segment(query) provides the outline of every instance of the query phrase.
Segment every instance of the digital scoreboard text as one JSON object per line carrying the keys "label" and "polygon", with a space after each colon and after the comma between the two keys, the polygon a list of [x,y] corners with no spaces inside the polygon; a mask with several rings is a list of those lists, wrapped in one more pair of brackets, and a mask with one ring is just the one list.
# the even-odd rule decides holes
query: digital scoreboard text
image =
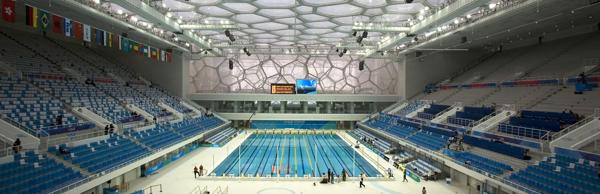
{"label": "digital scoreboard text", "polygon": [[294,84],[271,84],[271,94],[296,94],[296,85]]}

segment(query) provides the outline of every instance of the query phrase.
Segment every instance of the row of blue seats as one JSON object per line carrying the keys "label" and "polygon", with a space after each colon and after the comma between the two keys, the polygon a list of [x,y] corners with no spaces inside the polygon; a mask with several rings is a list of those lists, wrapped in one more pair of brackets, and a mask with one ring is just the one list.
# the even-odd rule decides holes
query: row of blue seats
{"label": "row of blue seats", "polygon": [[490,164],[494,165],[503,169],[512,171],[513,169],[511,165],[500,162],[489,158],[485,157],[469,152],[465,152],[462,154],[469,156],[469,157],[477,159]]}
{"label": "row of blue seats", "polygon": [[463,111],[466,112],[481,113],[479,114],[487,115],[491,114],[494,110],[493,108],[479,107],[464,107]]}
{"label": "row of blue seats", "polygon": [[563,191],[568,192],[580,194],[595,194],[597,193],[593,192],[587,190],[570,184],[563,181],[556,180],[551,178],[528,171],[522,169],[520,170],[519,171],[519,175],[524,176],[547,185],[553,186],[556,188],[562,189]]}
{"label": "row of blue seats", "polygon": [[392,125],[391,127],[386,130],[388,132],[392,134],[401,138],[407,138],[419,130],[411,127],[399,125]]}
{"label": "row of blue seats", "polygon": [[546,130],[536,129],[519,126],[501,123],[498,126],[498,131],[504,133],[516,135],[524,137],[528,137],[532,138],[539,139],[541,138],[546,139],[545,135],[548,133]]}
{"label": "row of blue seats", "polygon": [[593,191],[600,191],[600,183],[587,181],[586,179],[581,179],[577,177],[573,177],[569,176],[553,171],[548,170],[540,167],[530,165],[525,169],[528,171],[532,172],[557,180],[559,180],[566,183]]}
{"label": "row of blue seats", "polygon": [[378,140],[374,142],[374,147],[380,150],[381,151],[385,151],[389,149],[391,144],[388,142],[362,129],[358,128],[354,130],[353,133],[359,138],[364,136],[371,140],[377,138]]}
{"label": "row of blue seats", "polygon": [[511,117],[510,120],[510,124],[513,125],[526,127],[540,129],[557,132],[561,130],[560,126],[561,126],[560,122],[555,120],[546,120],[534,118]]}
{"label": "row of blue seats", "polygon": [[474,120],[481,120],[485,115],[482,114],[477,112],[456,112],[456,113],[455,117],[460,118]]}
{"label": "row of blue seats", "polygon": [[451,137],[455,136],[454,132],[446,129],[443,129],[435,127],[426,126],[422,126],[422,130],[428,131],[434,133],[446,136],[447,137]]}
{"label": "row of blue seats", "polygon": [[[596,175],[592,175],[585,173],[581,172],[577,170],[566,168],[560,168],[559,172],[562,174],[573,177],[575,177],[587,180],[598,183],[600,183],[600,178]],[[539,167],[542,168],[553,171],[556,171],[558,166],[549,163],[543,162],[539,162]]]}
{"label": "row of blue seats", "polygon": [[[6,177],[12,175],[18,174],[30,171],[35,169],[35,163],[20,164],[20,162],[16,160],[16,163],[10,162],[16,165],[11,165],[12,167],[8,169],[4,169],[0,171],[0,177]],[[40,166],[44,166],[49,165],[55,163],[55,159],[50,159],[46,160],[42,160],[36,163]]]}
{"label": "row of blue seats", "polygon": [[67,176],[70,178],[75,178],[79,176],[80,176],[80,172],[76,171],[78,172],[73,173],[71,168],[69,167],[70,168],[66,168],[46,174],[40,176],[29,180],[27,181],[23,181],[19,183],[10,185],[10,186],[0,189],[0,193],[13,193],[18,192],[25,189],[30,188],[36,185],[44,183],[50,180],[53,184],[55,181],[58,183],[60,182],[61,178],[56,178],[59,177]]}
{"label": "row of blue seats", "polygon": [[60,100],[51,99],[47,100],[29,100],[31,99],[15,100],[14,99],[8,100],[7,98],[3,98],[5,99],[0,100],[0,104],[5,105],[20,105],[39,104],[53,104],[60,103]]}
{"label": "row of blue seats", "polygon": [[[11,105],[0,105],[0,109],[12,109],[16,112],[14,113],[23,112],[28,112],[34,110],[34,108],[39,108],[41,112],[41,110],[48,110],[46,109],[42,109],[45,108],[60,107],[64,105],[65,104],[60,103],[56,103],[52,104],[31,104]],[[20,111],[18,110],[23,109],[25,110]]]}
{"label": "row of blue seats", "polygon": [[442,111],[447,109],[450,106],[446,105],[432,104],[431,103],[430,108],[426,108],[424,109],[424,113],[433,114],[433,115],[437,114]]}
{"label": "row of blue seats", "polygon": [[195,124],[189,124],[187,125],[175,128],[172,130],[176,131],[185,137],[188,136],[201,132],[202,128],[199,126]]}
{"label": "row of blue seats", "polygon": [[418,123],[413,122],[409,121],[402,120],[398,120],[397,123],[403,125],[415,128],[419,128],[420,124]]}
{"label": "row of blue seats", "polygon": [[418,118],[426,119],[428,120],[432,120],[434,118],[435,114],[433,114],[422,112],[418,112],[417,115]]}
{"label": "row of blue seats", "polygon": [[153,149],[156,149],[161,147],[169,143],[170,143],[183,138],[181,136],[169,130],[160,133],[141,140],[139,141],[141,142]]}
{"label": "row of blue seats", "polygon": [[438,151],[444,146],[440,146],[427,141],[421,138],[418,138],[414,136],[412,136],[408,138],[408,141],[412,142],[416,144],[421,147],[435,151]]}
{"label": "row of blue seats", "polygon": [[[73,161],[74,164],[80,163],[80,168],[85,168],[96,164],[102,161],[103,159],[112,157],[120,154],[125,150],[130,149],[137,145],[133,142],[129,142],[118,146],[111,149],[107,149],[102,151],[97,152],[82,156],[82,159],[77,161]],[[114,151],[116,150],[120,150],[118,152]]]}
{"label": "row of blue seats", "polygon": [[524,148],[501,143],[494,142],[489,140],[477,138],[478,137],[474,137],[467,135],[463,135],[464,144],[465,143],[472,145],[489,150],[504,154],[510,156],[521,159],[524,159],[525,153],[526,150]]}
{"label": "row of blue seats", "polygon": [[[581,158],[577,158],[564,155],[560,154],[553,153],[553,157],[558,159],[561,160],[573,163],[580,163],[580,159]],[[584,161],[580,164],[589,165],[590,165],[592,161],[588,160],[586,160],[582,159],[581,161]],[[594,166],[598,166],[598,164],[597,162],[593,162],[595,163]]]}
{"label": "row of blue seats", "polygon": [[28,152],[14,154],[13,157],[15,161],[20,159],[22,158],[29,157],[37,155],[37,150],[33,150],[31,151],[26,151]]}
{"label": "row of blue seats", "polygon": [[[527,187],[531,188],[531,187],[535,188],[536,191],[542,191],[546,193],[557,194],[573,194],[557,188],[550,185],[545,184],[533,179],[513,173],[512,173],[510,177],[511,180],[515,180],[522,183],[527,184]],[[507,178],[509,177],[504,177]]]}
{"label": "row of blue seats", "polygon": [[465,154],[458,154],[458,158],[464,161],[470,161],[472,166],[473,165],[476,166],[476,167],[484,169],[489,172],[492,172],[492,174],[503,174],[504,172],[505,171],[501,168],[477,159],[476,159]]}
{"label": "row of blue seats", "polygon": [[542,119],[547,120],[554,120],[558,121],[563,120],[568,124],[573,124],[575,120],[574,114],[570,113],[549,112],[542,111],[522,110],[521,113],[522,116],[527,117]]}
{"label": "row of blue seats", "polygon": [[121,155],[114,158],[108,159],[102,162],[95,165],[89,167],[87,171],[98,173],[119,165],[129,160],[130,159],[137,157],[148,152],[148,149],[138,146],[139,147],[130,151],[124,151]]}
{"label": "row of blue seats", "polygon": [[25,172],[20,172],[22,173],[8,175],[8,176],[9,177],[3,176],[7,178],[0,179],[0,188],[2,188],[18,182],[25,181],[29,179],[37,177],[40,175],[46,174],[55,171],[59,169],[63,169],[65,164],[61,163],[57,163],[45,166],[32,170]]}
{"label": "row of blue seats", "polygon": [[446,139],[441,138],[441,136],[435,136],[434,134],[430,134],[425,131],[421,131],[413,135],[413,136],[430,142],[437,147],[438,145],[440,148],[445,146],[447,142]]}
{"label": "row of blue seats", "polygon": [[68,151],[72,153],[76,153],[83,150],[87,150],[93,147],[99,146],[102,145],[108,145],[108,143],[111,143],[117,141],[129,141],[128,139],[124,139],[120,136],[115,136],[117,137],[113,137],[95,142],[93,142],[77,146],[67,148],[65,143],[57,146],[48,147],[48,151],[50,152],[54,151],[57,156],[62,154],[58,151],[58,147],[62,147],[66,149]]}
{"label": "row of blue seats", "polygon": [[546,158],[546,162],[555,164],[556,165],[563,167],[569,167],[569,169],[572,164],[574,170],[575,170],[592,175],[596,175],[597,174],[597,170],[595,168],[579,164],[575,163],[572,163],[553,158]]}

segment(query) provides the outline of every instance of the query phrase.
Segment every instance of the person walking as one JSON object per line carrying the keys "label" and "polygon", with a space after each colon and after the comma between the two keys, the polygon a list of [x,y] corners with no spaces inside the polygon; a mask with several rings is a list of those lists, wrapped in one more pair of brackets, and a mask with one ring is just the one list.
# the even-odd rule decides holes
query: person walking
{"label": "person walking", "polygon": [[406,178],[406,169],[404,169],[403,180],[402,182],[406,182],[404,181],[408,182],[408,180]]}
{"label": "person walking", "polygon": [[196,179],[197,176],[195,175],[199,175],[200,177],[200,174],[199,174],[197,166],[195,166],[194,169],[194,175]]}
{"label": "person walking", "polygon": [[331,180],[331,171],[329,168],[327,173],[329,174],[327,174],[328,182]]}
{"label": "person walking", "polygon": [[342,174],[342,180],[345,181],[346,179],[347,171],[346,173],[345,169],[343,169]]}
{"label": "person walking", "polygon": [[422,192],[422,194],[426,194],[427,192],[425,188],[426,187],[423,187]]}
{"label": "person walking", "polygon": [[109,127],[109,125],[106,125],[105,128],[105,135],[108,135]]}
{"label": "person walking", "polygon": [[201,164],[199,169],[200,171],[200,176],[203,176],[203,167]]}
{"label": "person walking", "polygon": [[363,184],[363,173],[362,175],[361,173],[360,178],[359,188],[365,187],[366,189],[366,185]]}

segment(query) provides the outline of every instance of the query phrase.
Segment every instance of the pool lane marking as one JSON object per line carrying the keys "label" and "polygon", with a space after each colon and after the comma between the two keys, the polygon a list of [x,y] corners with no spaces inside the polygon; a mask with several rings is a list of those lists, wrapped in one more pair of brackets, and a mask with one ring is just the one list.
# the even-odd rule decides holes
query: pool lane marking
{"label": "pool lane marking", "polygon": [[312,165],[311,158],[309,153],[307,144],[306,143],[305,135],[302,135],[304,141],[307,154],[308,158],[312,173],[313,177],[315,176],[314,173],[314,171]]}
{"label": "pool lane marking", "polygon": [[295,172],[297,175],[297,161],[296,150],[296,146],[295,135],[293,136],[294,142],[294,153],[295,167]]}
{"label": "pool lane marking", "polygon": [[283,137],[284,140],[282,148],[282,152],[280,162],[279,168],[277,174],[279,175],[281,173],[281,169],[283,158],[284,153],[285,149],[286,136],[288,135],[284,135],[284,139]]}

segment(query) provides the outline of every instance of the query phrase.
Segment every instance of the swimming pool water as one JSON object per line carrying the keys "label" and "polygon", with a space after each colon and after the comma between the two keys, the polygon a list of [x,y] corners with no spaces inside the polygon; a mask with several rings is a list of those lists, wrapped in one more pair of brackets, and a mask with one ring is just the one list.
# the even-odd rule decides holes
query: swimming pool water
{"label": "swimming pool water", "polygon": [[[283,177],[288,174],[292,177],[302,177],[305,175],[310,175],[310,177],[319,176],[330,168],[336,175],[341,175],[342,170],[345,169],[349,175],[355,177],[361,174],[365,174],[369,177],[375,177],[379,172],[367,162],[363,157],[358,154],[355,155],[355,169],[353,172],[353,156],[354,152],[353,148],[336,135],[324,134],[252,134],[237,148],[213,171],[218,176],[234,174],[237,177],[240,173],[247,177],[251,175],[255,178],[258,174],[261,178],[270,175],[274,177],[278,176]],[[238,153],[242,153],[240,158]]]}

